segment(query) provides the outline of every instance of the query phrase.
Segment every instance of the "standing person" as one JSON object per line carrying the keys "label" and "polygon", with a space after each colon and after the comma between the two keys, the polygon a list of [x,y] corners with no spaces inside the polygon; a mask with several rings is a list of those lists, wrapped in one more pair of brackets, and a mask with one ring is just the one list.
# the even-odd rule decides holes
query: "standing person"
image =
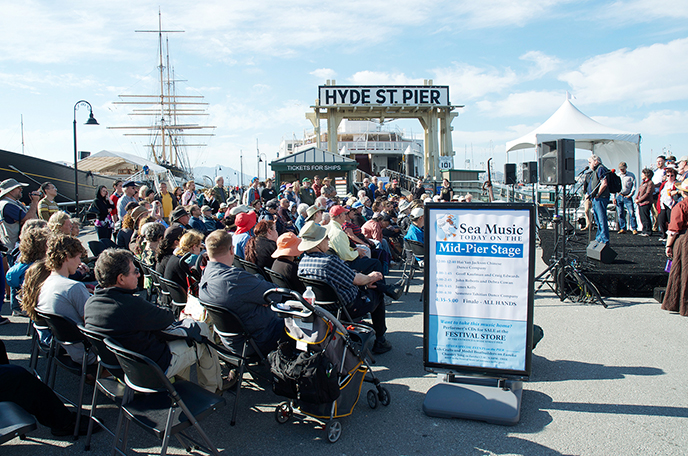
{"label": "standing person", "polygon": [[215,199],[220,203],[226,203],[228,195],[224,187],[224,178],[221,176],[217,176],[215,179],[215,185],[212,189]]}
{"label": "standing person", "polygon": [[375,192],[377,191],[378,187],[378,180],[377,176],[373,176],[370,183],[368,184],[368,188],[370,192],[369,194],[369,198],[371,193],[373,195],[371,199],[374,200],[375,198]]}
{"label": "standing person", "polygon": [[171,212],[175,209],[178,204],[176,199],[168,190],[167,183],[161,182],[159,186],[159,191],[154,198],[161,203],[162,207],[162,216],[165,221],[169,224],[169,219]]}
{"label": "standing person", "polygon": [[37,207],[38,217],[42,220],[48,221],[51,215],[59,211],[59,207],[55,201],[58,191],[54,184],[45,181],[40,187],[40,191],[43,197],[39,202]]}
{"label": "standing person", "polygon": [[299,197],[302,203],[308,204],[310,206],[314,205],[316,197],[314,190],[311,187],[311,180],[307,177],[302,179],[302,186],[299,192]]}
{"label": "standing person", "polygon": [[651,209],[653,197],[654,185],[652,181],[653,172],[650,168],[646,168],[641,172],[642,176],[642,181],[639,187],[637,196],[635,201],[638,206],[639,215],[642,226],[642,233],[639,235],[646,237],[651,236],[652,232]]}
{"label": "standing person", "polygon": [[438,195],[440,195],[442,201],[448,202],[452,201],[453,195],[454,195],[453,190],[450,183],[448,179],[443,179],[442,186],[439,192],[438,191]]}
{"label": "standing person", "polygon": [[313,178],[313,183],[312,187],[315,194],[315,197],[321,196],[321,192],[323,185],[321,182],[321,179],[319,175],[315,175]]}
{"label": "standing person", "polygon": [[658,206],[657,202],[659,194],[659,190],[665,179],[666,159],[664,155],[657,156],[656,163],[657,166],[654,171],[652,179],[654,187],[653,198],[653,203],[651,208],[653,217],[653,231],[658,231]]}
{"label": "standing person", "polygon": [[94,202],[98,211],[96,219],[94,223],[98,234],[98,239],[111,239],[114,226],[114,223],[112,219],[111,212],[115,207],[108,195],[108,190],[106,186],[102,185],[97,188]]}
{"label": "standing person", "polygon": [[[0,241],[9,250],[14,249],[19,240],[19,236],[22,224],[31,219],[37,218],[37,208],[40,197],[39,192],[30,192],[31,203],[27,208],[20,200],[22,196],[23,188],[29,185],[21,183],[11,178],[0,182]],[[8,270],[7,266],[4,270]]]}
{"label": "standing person", "polygon": [[119,198],[123,195],[123,180],[116,180],[113,184],[113,192],[110,196],[110,200],[115,208],[111,210],[110,214],[114,223],[121,219],[119,219],[119,215],[117,210],[117,206]]}
{"label": "standing person", "polygon": [[120,221],[123,219],[127,212],[126,207],[130,202],[138,202],[135,196],[137,191],[137,184],[132,181],[128,181],[122,185],[124,193],[117,201],[117,213]]}
{"label": "standing person", "polygon": [[626,232],[626,212],[627,210],[630,220],[630,224],[633,234],[637,234],[637,223],[634,210],[633,199],[636,189],[636,179],[633,173],[627,171],[627,165],[624,161],[619,164],[619,175],[622,185],[621,191],[617,194],[615,199],[619,220],[619,234]]}
{"label": "standing person", "polygon": [[251,182],[251,184],[247,192],[247,205],[252,207],[252,203],[257,200],[261,201],[260,192],[258,188],[260,183],[257,177],[254,177]]}
{"label": "standing person", "polygon": [[671,218],[671,212],[673,207],[680,198],[680,196],[676,187],[676,170],[672,167],[665,167],[665,175],[666,179],[660,188],[657,206],[658,214],[658,226],[660,233],[660,241],[662,242],[666,241],[666,232],[667,226]]}
{"label": "standing person", "polygon": [[272,179],[268,178],[265,182],[265,188],[261,192],[261,199],[263,203],[267,203],[269,201],[276,198],[277,194],[274,188]]}
{"label": "standing person", "polygon": [[176,187],[175,187],[172,193],[177,204],[181,204],[182,196],[184,192],[184,191],[183,187],[178,186]]}
{"label": "standing person", "polygon": [[595,221],[597,225],[597,232],[595,240],[598,242],[608,244],[609,242],[609,231],[607,215],[607,206],[609,202],[610,193],[607,184],[607,175],[609,172],[605,166],[601,163],[601,159],[596,155],[592,154],[588,159],[589,166],[593,171],[590,181],[586,190],[586,198],[592,200],[592,208]]}
{"label": "standing person", "polygon": [[667,230],[666,255],[672,262],[665,294],[661,308],[673,312],[678,312],[683,316],[688,316],[688,301],[686,297],[688,286],[688,237],[685,233],[688,228],[688,180],[684,181],[678,188],[684,199],[675,205],[671,213],[671,218]]}
{"label": "standing person", "polygon": [[185,190],[181,198],[181,202],[182,206],[188,206],[197,203],[197,198],[195,190],[196,191],[195,182],[191,180],[185,184]]}

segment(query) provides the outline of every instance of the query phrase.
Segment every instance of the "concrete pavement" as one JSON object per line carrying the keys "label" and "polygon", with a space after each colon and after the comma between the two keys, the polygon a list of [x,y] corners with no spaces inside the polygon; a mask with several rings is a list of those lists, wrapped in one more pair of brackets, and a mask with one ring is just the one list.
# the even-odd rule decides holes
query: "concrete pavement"
{"label": "concrete pavement", "polygon": [[[531,381],[525,383],[520,423],[515,426],[507,427],[472,421],[431,418],[422,413],[423,397],[436,378],[424,371],[422,361],[422,305],[419,299],[423,281],[415,279],[407,296],[387,307],[388,338],[395,345],[393,350],[379,357],[373,369],[391,393],[391,405],[370,410],[364,396],[370,387],[365,383],[361,398],[352,416],[342,419],[342,438],[335,445],[326,442],[322,428],[313,419],[295,420],[281,426],[274,420],[274,408],[281,400],[266,385],[254,384],[243,390],[236,427],[228,426],[234,397],[228,394],[228,405],[201,422],[210,437],[225,454],[268,454],[293,455],[338,454],[347,455],[370,454],[380,455],[441,454],[473,455],[550,454],[578,455],[647,454],[683,455],[688,447],[688,370],[686,359],[688,343],[688,319],[661,310],[658,303],[650,299],[606,299],[610,308],[561,302],[550,292],[537,293],[535,303],[535,322],[543,327],[545,336],[534,352]],[[84,440],[53,439],[47,428],[40,427],[23,442],[17,438],[0,447],[0,455],[60,455],[82,453]],[[29,339],[25,336],[27,319],[10,317],[14,324],[0,326],[0,338],[6,343],[12,362],[25,366],[28,362]],[[159,441],[132,425],[128,454],[154,454],[160,452]],[[58,370],[57,390],[76,398],[77,383],[73,376]],[[94,435],[92,454],[107,454],[113,439],[105,432]],[[106,424],[114,426],[117,409],[107,405],[103,414]],[[186,454],[173,439],[169,454]],[[538,269],[544,268],[538,255]]]}

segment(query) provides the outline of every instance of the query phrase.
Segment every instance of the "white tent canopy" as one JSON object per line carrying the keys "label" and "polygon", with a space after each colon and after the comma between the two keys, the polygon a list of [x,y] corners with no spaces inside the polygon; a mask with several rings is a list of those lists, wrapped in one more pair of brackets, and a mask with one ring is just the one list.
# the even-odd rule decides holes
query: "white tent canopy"
{"label": "white tent canopy", "polygon": [[533,131],[518,139],[506,143],[507,161],[509,152],[523,149],[534,148],[541,143],[564,138],[575,140],[575,148],[588,150],[599,156],[605,166],[610,169],[615,168],[623,161],[627,163],[629,171],[634,173],[639,184],[641,178],[639,174],[641,167],[640,144],[641,134],[627,132],[607,127],[595,121],[576,108],[567,98],[560,108],[546,121]]}

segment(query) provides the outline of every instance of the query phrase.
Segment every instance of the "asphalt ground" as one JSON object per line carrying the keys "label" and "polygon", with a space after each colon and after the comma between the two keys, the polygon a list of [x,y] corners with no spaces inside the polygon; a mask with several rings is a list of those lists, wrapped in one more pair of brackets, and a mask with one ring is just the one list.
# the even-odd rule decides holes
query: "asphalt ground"
{"label": "asphalt ground", "polygon": [[[688,349],[688,319],[662,310],[657,302],[648,298],[606,298],[609,307],[562,302],[548,290],[535,294],[535,322],[544,329],[544,338],[533,352],[531,381],[525,383],[519,424],[505,427],[476,421],[427,417],[421,409],[425,394],[435,382],[435,376],[424,371],[422,360],[422,279],[414,279],[409,294],[387,307],[388,339],[395,345],[392,351],[379,356],[373,370],[392,394],[390,406],[370,409],[364,396],[370,386],[366,383],[353,415],[342,419],[342,438],[334,444],[327,443],[322,425],[313,419],[293,419],[284,425],[275,422],[274,408],[281,401],[262,380],[243,388],[236,426],[229,426],[234,396],[225,393],[228,403],[200,423],[223,454],[279,455],[360,454],[386,455],[439,454],[474,455],[644,455],[648,454],[681,455],[688,453]],[[61,455],[82,453],[84,440],[56,439],[41,425],[24,440],[16,438],[0,447],[1,455]],[[26,336],[27,319],[11,317],[12,324],[0,326],[0,337],[6,344],[12,362],[27,367],[30,341]],[[160,454],[160,445],[156,438],[131,425],[128,454]],[[78,385],[75,377],[58,369],[56,390],[75,399]],[[90,454],[109,454],[113,438],[104,431],[94,435]],[[105,405],[99,414],[107,425],[115,427],[116,407]],[[173,438],[169,454],[187,454]],[[536,254],[538,271],[545,268]],[[88,404],[93,389],[87,386]],[[2,312],[7,315],[9,306],[6,302]],[[391,276],[398,277],[401,271],[393,270]]]}

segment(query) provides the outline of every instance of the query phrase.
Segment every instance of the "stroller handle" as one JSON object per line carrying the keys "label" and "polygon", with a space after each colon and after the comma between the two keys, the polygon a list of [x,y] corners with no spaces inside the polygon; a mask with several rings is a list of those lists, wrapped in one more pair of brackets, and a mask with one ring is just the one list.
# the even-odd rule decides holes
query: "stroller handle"
{"label": "stroller handle", "polygon": [[289,295],[299,302],[304,305],[305,308],[319,316],[322,317],[331,322],[340,333],[346,334],[346,329],[336,317],[326,310],[321,307],[312,305],[302,297],[302,295],[296,291],[285,288],[274,288],[266,291],[262,296],[267,303],[272,304],[270,297],[273,294],[278,293],[282,295]]}
{"label": "stroller handle", "polygon": [[309,311],[314,312],[315,308],[301,296],[301,294],[293,290],[285,288],[273,288],[266,291],[263,295],[264,300],[269,304],[273,303],[270,298],[272,294],[288,295],[292,297],[299,302],[305,306]]}

